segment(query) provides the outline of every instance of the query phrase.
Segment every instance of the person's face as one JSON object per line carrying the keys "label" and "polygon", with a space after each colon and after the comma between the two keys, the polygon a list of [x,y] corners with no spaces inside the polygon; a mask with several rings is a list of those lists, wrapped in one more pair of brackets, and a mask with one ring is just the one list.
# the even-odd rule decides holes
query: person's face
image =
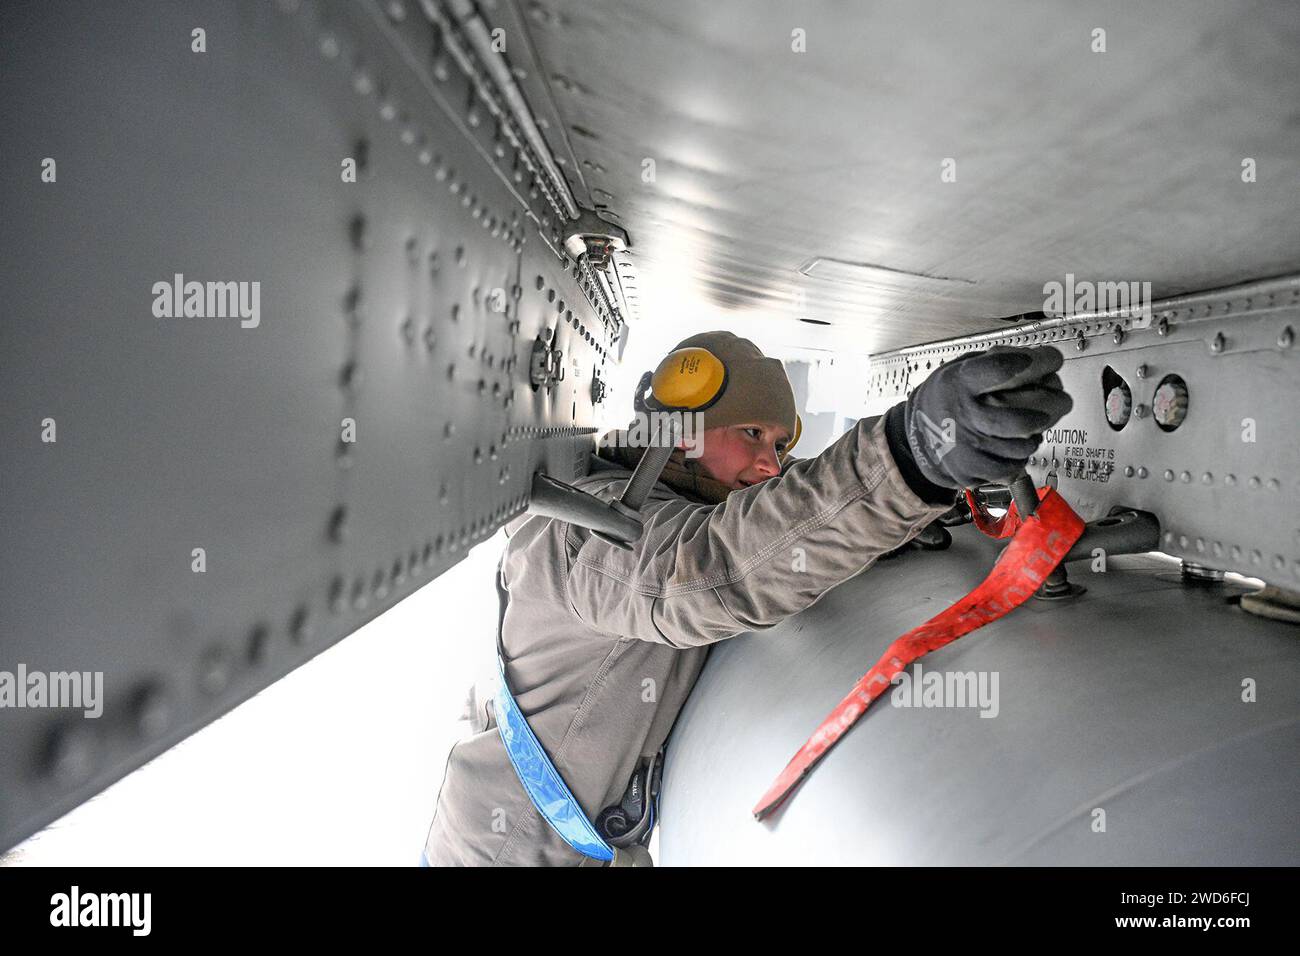
{"label": "person's face", "polygon": [[783,426],[772,423],[756,422],[746,424],[705,429],[702,434],[702,453],[695,459],[704,474],[735,490],[759,483],[780,474],[779,454],[785,449],[790,439],[790,434]]}

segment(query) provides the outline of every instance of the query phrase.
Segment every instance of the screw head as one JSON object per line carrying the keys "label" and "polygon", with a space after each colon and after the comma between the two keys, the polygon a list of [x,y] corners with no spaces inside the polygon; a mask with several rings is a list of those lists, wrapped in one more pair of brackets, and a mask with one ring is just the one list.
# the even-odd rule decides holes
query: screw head
{"label": "screw head", "polygon": [[48,743],[45,758],[45,767],[50,776],[68,785],[80,782],[91,776],[98,763],[97,756],[98,742],[94,733],[82,724],[65,726],[53,734]]}
{"label": "screw head", "polygon": [[328,534],[331,541],[335,543],[340,543],[346,539],[348,534],[347,508],[341,504],[335,509],[330,518]]}
{"label": "screw head", "polygon": [[306,643],[313,636],[315,629],[306,607],[300,607],[295,612],[290,623],[290,636],[294,643],[299,644]]}
{"label": "screw head", "polygon": [[221,647],[211,647],[202,657],[199,669],[199,685],[204,692],[210,695],[216,695],[223,691],[229,683],[231,675],[231,663],[228,653]]}
{"label": "screw head", "polygon": [[138,734],[146,738],[152,738],[161,734],[169,725],[171,717],[171,709],[167,696],[160,686],[151,684],[141,689],[135,697],[132,707],[132,721]]}

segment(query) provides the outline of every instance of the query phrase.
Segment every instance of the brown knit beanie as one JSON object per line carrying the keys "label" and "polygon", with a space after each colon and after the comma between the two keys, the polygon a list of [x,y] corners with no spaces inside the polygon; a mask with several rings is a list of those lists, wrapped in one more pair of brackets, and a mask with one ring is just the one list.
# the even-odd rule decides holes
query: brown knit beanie
{"label": "brown knit beanie", "polygon": [[706,349],[722,361],[727,371],[727,383],[721,398],[703,412],[703,424],[705,429],[758,422],[768,422],[785,426],[792,437],[796,432],[796,407],[792,388],[780,359],[766,357],[751,341],[727,331],[712,331],[693,335],[677,344],[673,350],[695,347]]}

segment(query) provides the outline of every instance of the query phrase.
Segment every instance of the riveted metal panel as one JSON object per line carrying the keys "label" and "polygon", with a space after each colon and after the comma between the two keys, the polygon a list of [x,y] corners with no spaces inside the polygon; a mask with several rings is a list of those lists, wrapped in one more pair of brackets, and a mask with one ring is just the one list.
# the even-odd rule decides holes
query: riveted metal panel
{"label": "riveted metal panel", "polygon": [[[902,400],[943,362],[965,352],[997,345],[1055,345],[1067,359],[1059,375],[1075,402],[1072,412],[1046,434],[1028,469],[1040,484],[1052,478],[1075,510],[1088,521],[1105,516],[1115,506],[1151,511],[1161,519],[1163,551],[1209,567],[1237,571],[1292,590],[1300,589],[1300,436],[1295,409],[1300,408],[1300,278],[1287,277],[1153,303],[1150,319],[1120,311],[1047,319],[991,333],[913,347],[872,357],[866,405],[875,414]],[[1168,376],[1178,376],[1188,389],[1186,418],[1172,432],[1160,428],[1152,412],[1156,391]],[[1132,416],[1118,430],[1107,423],[1104,384],[1113,372],[1131,392]]]}
{"label": "riveted metal panel", "polygon": [[653,4],[581,0],[498,0],[521,11],[559,122],[546,135],[578,161],[568,178],[634,232],[644,315],[658,322],[683,312],[712,325],[742,317],[763,330],[764,343],[870,353],[986,329],[992,320],[1040,309],[1044,280],[1063,275],[1147,279],[1160,298],[1288,272],[1300,256],[1296,185],[1299,173],[1300,21],[1288,0],[1146,2],[1044,0],[913,0],[891,3],[657,0]]}
{"label": "riveted metal panel", "polygon": [[[0,476],[0,670],[104,672],[102,717],[48,708],[0,709],[0,847],[13,843],[274,681],[444,571],[525,505],[534,469],[568,481],[585,472],[591,429],[590,377],[620,320],[602,320],[539,224],[549,205],[485,111],[478,78],[444,55],[437,26],[413,4],[283,2],[230,4],[5,4],[0,16],[0,122],[6,136],[1,268],[8,313],[0,329],[0,432],[5,450]],[[533,337],[548,317],[523,282],[542,272],[573,315],[561,336],[575,372],[555,389],[534,392],[527,376]],[[247,293],[248,316],[221,305],[226,290]],[[181,315],[164,315],[174,296],[155,291],[180,282]],[[201,292],[185,315],[186,282],[204,283]],[[54,160],[55,181],[42,181],[45,158]],[[209,300],[209,283],[236,283]]]}

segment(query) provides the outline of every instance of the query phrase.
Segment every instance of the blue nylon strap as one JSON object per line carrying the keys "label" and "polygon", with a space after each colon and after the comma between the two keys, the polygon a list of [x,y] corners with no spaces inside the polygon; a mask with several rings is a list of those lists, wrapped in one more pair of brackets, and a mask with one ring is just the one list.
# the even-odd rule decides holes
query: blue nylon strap
{"label": "blue nylon strap", "polygon": [[600,836],[570,791],[524,717],[510,691],[505,677],[504,666],[498,658],[500,676],[499,687],[495,697],[495,709],[498,728],[509,759],[535,807],[562,839],[577,852],[601,861],[611,861],[615,852]]}

